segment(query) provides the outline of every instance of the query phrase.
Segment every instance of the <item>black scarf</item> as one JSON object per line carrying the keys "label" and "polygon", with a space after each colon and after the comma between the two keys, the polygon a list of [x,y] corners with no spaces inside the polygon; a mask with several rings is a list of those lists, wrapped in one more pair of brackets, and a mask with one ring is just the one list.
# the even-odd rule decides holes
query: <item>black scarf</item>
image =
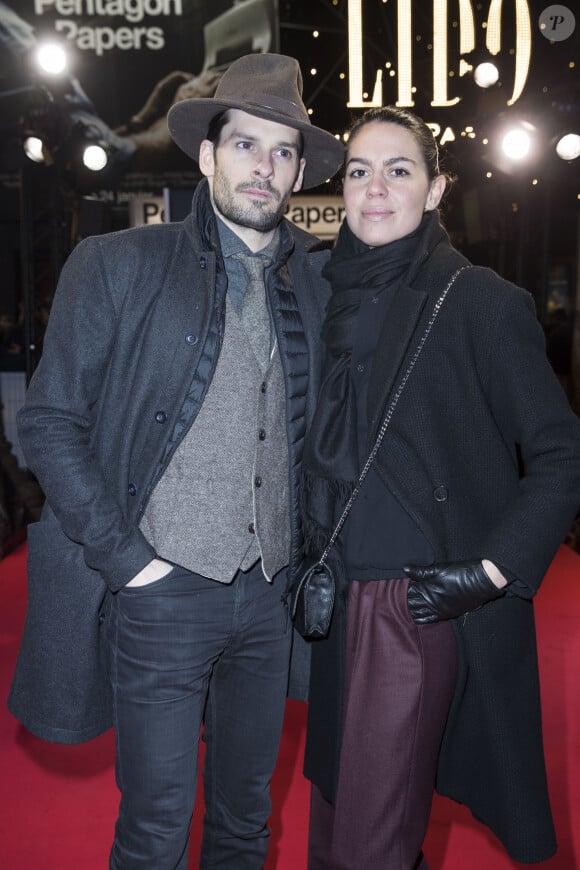
{"label": "black scarf", "polygon": [[330,282],[333,292],[330,300],[322,333],[325,350],[325,362],[317,409],[304,449],[302,480],[302,497],[306,550],[320,554],[336,520],[337,507],[343,506],[357,481],[360,472],[356,438],[356,401],[350,371],[354,329],[360,304],[364,297],[398,285],[411,271],[421,238],[434,221],[438,223],[437,212],[427,212],[417,230],[402,238],[382,246],[371,248],[355,236],[344,220],[330,259],[323,270],[323,276]]}

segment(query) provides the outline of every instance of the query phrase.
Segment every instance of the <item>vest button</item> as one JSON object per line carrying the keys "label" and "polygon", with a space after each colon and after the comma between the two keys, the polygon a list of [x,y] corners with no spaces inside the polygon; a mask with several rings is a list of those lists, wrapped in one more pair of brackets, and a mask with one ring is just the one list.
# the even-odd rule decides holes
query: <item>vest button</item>
{"label": "vest button", "polygon": [[266,432],[264,429],[260,429],[258,435],[260,441],[264,441],[266,438]]}
{"label": "vest button", "polygon": [[253,522],[251,522],[248,526],[248,532],[251,534],[255,534],[255,527]]}
{"label": "vest button", "polygon": [[262,483],[262,479],[260,476],[256,476],[254,481],[255,485],[257,488],[261,487]]}
{"label": "vest button", "polygon": [[207,259],[205,256],[201,256],[199,260],[199,264],[202,270],[203,269],[207,269]]}
{"label": "vest button", "polygon": [[447,501],[448,497],[448,489],[445,485],[440,485],[433,490],[433,494],[436,501],[441,503]]}
{"label": "vest button", "polygon": [[137,487],[134,483],[130,483],[128,486],[128,492],[130,496],[135,496],[137,493]]}
{"label": "vest button", "polygon": [[166,422],[167,420],[167,414],[163,411],[158,411],[155,415],[155,419],[158,423],[162,424]]}
{"label": "vest button", "polygon": [[266,383],[264,382],[263,381],[260,388],[262,394],[266,393]]}

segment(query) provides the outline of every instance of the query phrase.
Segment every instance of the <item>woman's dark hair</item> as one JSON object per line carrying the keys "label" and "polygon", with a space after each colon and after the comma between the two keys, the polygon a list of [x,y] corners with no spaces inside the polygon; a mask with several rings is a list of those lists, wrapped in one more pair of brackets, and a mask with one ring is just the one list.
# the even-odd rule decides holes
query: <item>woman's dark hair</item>
{"label": "woman's dark hair", "polygon": [[385,106],[367,110],[352,126],[348,134],[347,151],[350,145],[363,127],[372,122],[378,122],[395,124],[408,130],[413,136],[422,154],[430,181],[442,174],[446,177],[448,187],[455,179],[440,166],[438,145],[432,131],[422,119],[407,110],[393,106]]}

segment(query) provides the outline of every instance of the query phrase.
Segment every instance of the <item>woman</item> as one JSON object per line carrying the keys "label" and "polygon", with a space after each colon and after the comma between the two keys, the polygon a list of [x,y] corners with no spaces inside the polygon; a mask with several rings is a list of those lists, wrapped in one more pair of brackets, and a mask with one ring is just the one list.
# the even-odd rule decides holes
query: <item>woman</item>
{"label": "woman", "polygon": [[308,558],[318,558],[370,452],[390,400],[405,375],[443,290],[449,290],[400,397],[380,448],[330,556],[339,585],[329,637],[312,643],[312,667],[305,772],[313,783],[309,851],[309,870],[410,870],[428,867],[421,852],[434,789],[463,803],[498,836],[514,859],[529,863],[550,857],[556,849],[544,770],[532,598],[577,509],[580,480],[580,427],[547,361],[531,297],[490,270],[473,266],[450,245],[437,211],[449,180],[439,169],[436,142],[424,122],[404,110],[388,107],[367,112],[354,126],[348,143],[344,180],[345,221],[325,273],[333,288],[323,333],[327,357],[317,413],[306,445],[304,464],[304,513]]}

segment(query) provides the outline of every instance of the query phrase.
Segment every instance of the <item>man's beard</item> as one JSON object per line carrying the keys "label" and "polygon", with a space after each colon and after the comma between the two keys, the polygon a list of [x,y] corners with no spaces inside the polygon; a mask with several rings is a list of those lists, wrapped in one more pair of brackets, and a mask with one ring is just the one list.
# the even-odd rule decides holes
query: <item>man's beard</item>
{"label": "man's beard", "polygon": [[[213,192],[213,198],[215,207],[222,216],[236,225],[263,232],[268,232],[276,228],[280,222],[285,212],[290,192],[284,197],[266,181],[260,181],[241,183],[232,191],[225,177],[221,172],[217,171],[214,177]],[[246,204],[236,201],[235,195],[242,192],[248,188],[257,189],[267,191],[273,198],[265,202],[253,201]]]}

